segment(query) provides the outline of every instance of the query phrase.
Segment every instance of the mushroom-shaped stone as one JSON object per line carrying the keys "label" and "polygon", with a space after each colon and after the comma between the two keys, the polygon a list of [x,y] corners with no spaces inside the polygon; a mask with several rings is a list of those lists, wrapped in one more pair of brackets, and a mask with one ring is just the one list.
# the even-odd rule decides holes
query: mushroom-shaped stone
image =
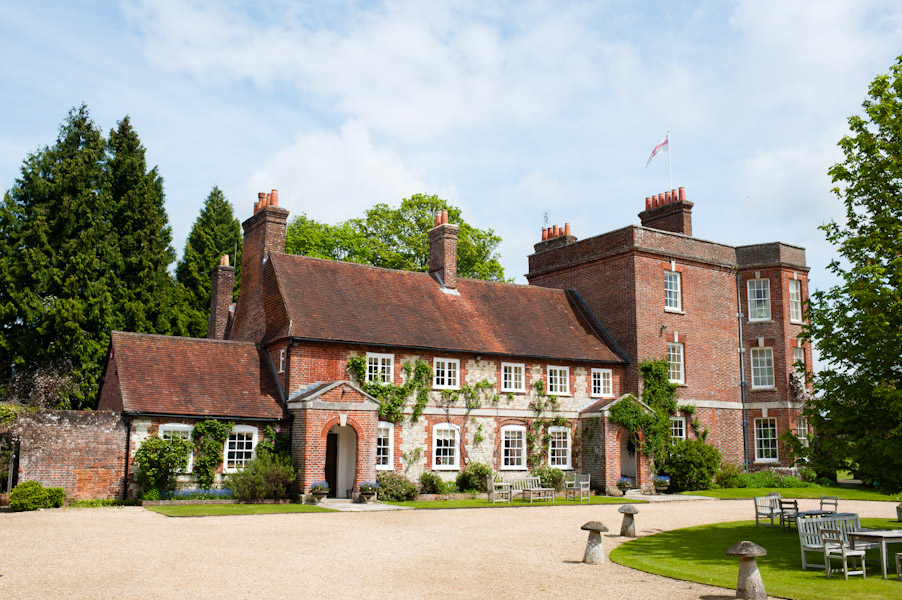
{"label": "mushroom-shaped stone", "polygon": [[768,553],[764,548],[750,541],[741,541],[727,550],[726,555],[740,558],[736,598],[755,600],[766,600],[767,596],[761,576],[756,563],[756,557],[764,556]]}
{"label": "mushroom-shaped stone", "polygon": [[589,521],[580,528],[589,531],[589,534],[584,556],[583,562],[587,564],[604,564],[604,559],[603,546],[601,532],[608,532],[608,528],[602,523],[598,521]]}
{"label": "mushroom-shaped stone", "polygon": [[634,515],[638,514],[639,510],[632,504],[628,504],[621,506],[618,510],[618,512],[624,514],[620,534],[621,536],[630,537],[636,537]]}

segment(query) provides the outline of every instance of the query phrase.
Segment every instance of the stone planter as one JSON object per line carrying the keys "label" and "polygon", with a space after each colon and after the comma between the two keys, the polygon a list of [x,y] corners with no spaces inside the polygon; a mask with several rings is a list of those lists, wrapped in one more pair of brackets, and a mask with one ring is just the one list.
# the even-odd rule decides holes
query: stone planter
{"label": "stone planter", "polygon": [[328,491],[311,491],[307,496],[310,504],[318,504],[328,495]]}
{"label": "stone planter", "polygon": [[0,495],[0,506],[8,506],[9,504],[9,494],[5,493],[1,494]]}
{"label": "stone planter", "polygon": [[669,483],[657,483],[657,481],[654,485],[656,493],[661,494],[663,494],[669,487]]}
{"label": "stone planter", "polygon": [[377,492],[371,491],[362,491],[358,493],[359,500],[360,498],[360,503],[368,503],[372,502]]}
{"label": "stone planter", "polygon": [[897,518],[901,523],[902,521],[902,504],[896,506]]}
{"label": "stone planter", "polygon": [[629,491],[630,487],[631,486],[624,484],[618,484],[617,487],[619,491],[620,491],[622,495],[625,495],[628,489]]}

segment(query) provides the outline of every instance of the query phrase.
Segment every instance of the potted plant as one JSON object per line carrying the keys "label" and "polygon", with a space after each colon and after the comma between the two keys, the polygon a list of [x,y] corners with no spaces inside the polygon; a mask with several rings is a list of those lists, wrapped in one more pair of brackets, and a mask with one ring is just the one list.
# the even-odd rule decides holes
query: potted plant
{"label": "potted plant", "polygon": [[365,503],[370,502],[377,492],[379,487],[378,483],[374,482],[364,482],[360,484],[359,491],[361,497]]}
{"label": "potted plant", "polygon": [[653,478],[654,487],[657,492],[663,492],[669,487],[670,481],[670,477],[665,475],[655,475]]}
{"label": "potted plant", "polygon": [[616,482],[617,488],[625,495],[626,491],[632,487],[632,479],[628,477],[622,476]]}
{"label": "potted plant", "polygon": [[313,504],[318,504],[329,494],[329,483],[326,481],[316,481],[311,486],[310,491],[310,495]]}

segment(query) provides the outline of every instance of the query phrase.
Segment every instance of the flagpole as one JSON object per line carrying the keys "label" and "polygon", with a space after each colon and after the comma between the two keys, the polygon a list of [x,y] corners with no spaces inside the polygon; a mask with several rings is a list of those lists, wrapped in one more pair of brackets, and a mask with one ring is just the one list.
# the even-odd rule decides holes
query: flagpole
{"label": "flagpole", "polygon": [[669,136],[669,130],[665,133],[668,141],[668,161],[669,165],[670,185],[669,189],[671,190],[673,189],[672,170],[672,147]]}

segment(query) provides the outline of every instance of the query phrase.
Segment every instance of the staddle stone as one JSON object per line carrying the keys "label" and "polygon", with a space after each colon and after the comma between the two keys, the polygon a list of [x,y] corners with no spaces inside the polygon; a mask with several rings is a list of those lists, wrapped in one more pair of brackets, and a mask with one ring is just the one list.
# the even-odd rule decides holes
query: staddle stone
{"label": "staddle stone", "polygon": [[618,512],[624,514],[620,534],[622,536],[635,538],[636,536],[634,515],[639,513],[639,510],[632,504],[622,505],[618,510]]}
{"label": "staddle stone", "polygon": [[589,534],[585,551],[583,562],[587,564],[604,564],[603,539],[600,532],[607,532],[608,528],[602,523],[598,521],[589,521],[580,528],[589,531]]}
{"label": "staddle stone", "polygon": [[761,576],[756,563],[756,557],[764,556],[768,553],[764,548],[750,541],[742,541],[727,549],[726,555],[740,558],[736,597],[749,600],[766,600],[767,596]]}

